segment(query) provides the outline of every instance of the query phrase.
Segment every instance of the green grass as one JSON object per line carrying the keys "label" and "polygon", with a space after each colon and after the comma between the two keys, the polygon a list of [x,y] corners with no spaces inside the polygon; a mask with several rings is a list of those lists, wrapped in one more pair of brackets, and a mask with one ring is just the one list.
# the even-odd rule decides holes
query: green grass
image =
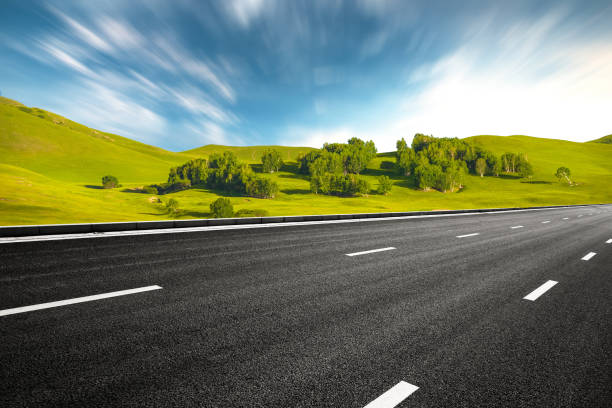
{"label": "green grass", "polygon": [[[158,220],[172,218],[203,218],[209,216],[209,204],[224,193],[197,188],[164,196],[155,196],[130,192],[140,186],[166,181],[169,168],[196,157],[206,157],[213,152],[234,151],[241,160],[252,164],[257,173],[262,168],[257,165],[266,146],[234,147],[210,145],[180,153],[171,152],[115,135],[94,130],[44,110],[29,108],[5,98],[0,98],[0,225],[143,220]],[[235,209],[267,210],[270,215],[288,215],[423,210],[612,202],[612,145],[600,143],[579,143],[522,136],[474,136],[471,140],[499,155],[505,152],[526,152],[534,167],[535,174],[530,183],[522,179],[468,176],[465,189],[458,193],[426,192],[415,190],[411,180],[379,168],[382,161],[395,161],[392,155],[380,154],[362,174],[376,189],[378,175],[387,174],[395,185],[388,197],[372,194],[367,197],[336,197],[310,194],[308,177],[296,174],[295,156],[306,152],[311,148],[277,146],[288,165],[281,171],[272,175],[262,174],[278,182],[281,191],[273,201],[229,195]],[[555,170],[562,165],[570,167],[576,186],[561,184],[554,176]],[[111,190],[100,189],[101,177],[107,174],[117,176],[123,187]],[[162,203],[171,198],[179,200],[181,211],[175,215],[167,214]]]}
{"label": "green grass", "polygon": [[612,144],[612,134],[600,138],[589,142],[592,143],[597,143]]}

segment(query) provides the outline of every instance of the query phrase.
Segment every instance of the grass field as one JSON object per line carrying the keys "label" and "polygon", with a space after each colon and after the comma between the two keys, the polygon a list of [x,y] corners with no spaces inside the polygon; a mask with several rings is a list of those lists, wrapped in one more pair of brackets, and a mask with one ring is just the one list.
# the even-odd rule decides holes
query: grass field
{"label": "grass field", "polygon": [[[241,160],[252,164],[255,171],[260,171],[259,158],[267,146],[231,147],[210,145],[180,153],[171,152],[115,135],[94,130],[47,111],[27,107],[0,96],[0,225],[145,220],[157,220],[171,218],[204,218],[209,216],[209,204],[224,193],[197,188],[164,196],[154,196],[132,192],[136,187],[166,181],[169,168],[196,157],[205,157],[214,152],[233,150]],[[373,195],[350,198],[310,194],[308,178],[296,173],[295,157],[311,148],[277,146],[287,164],[283,171],[271,175],[265,174],[278,182],[281,191],[274,200],[229,196],[235,209],[265,209],[272,215],[288,215],[472,208],[612,202],[612,145],[601,143],[579,143],[522,136],[476,136],[469,139],[475,143],[498,154],[506,152],[526,152],[536,174],[531,181],[508,177],[487,177],[467,176],[466,187],[458,193],[423,192],[415,189],[410,179],[395,175],[392,171],[379,169],[382,161],[394,161],[393,154],[379,154],[363,174],[375,188],[378,175],[385,174],[393,179],[393,189],[388,196]],[[562,165],[570,167],[576,186],[560,184],[554,176],[555,169]],[[121,188],[110,190],[100,189],[100,178],[108,173],[116,176],[122,184]],[[174,217],[166,213],[162,203],[170,198],[179,200],[181,212]]]}

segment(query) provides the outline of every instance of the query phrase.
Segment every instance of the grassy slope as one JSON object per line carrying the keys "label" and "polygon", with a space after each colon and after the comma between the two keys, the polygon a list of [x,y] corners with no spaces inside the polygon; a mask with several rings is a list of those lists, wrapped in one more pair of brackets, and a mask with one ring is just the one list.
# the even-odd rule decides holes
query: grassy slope
{"label": "grassy slope", "polygon": [[[169,218],[155,197],[128,192],[132,188],[165,180],[169,168],[194,157],[207,157],[210,153],[232,150],[244,161],[256,164],[266,146],[241,147],[207,146],[181,153],[170,152],[114,135],[96,131],[45,111],[22,112],[18,103],[0,98],[0,178],[0,225],[41,223],[90,222],[159,219]],[[465,189],[461,193],[449,194],[413,190],[411,182],[379,168],[383,160],[394,160],[392,156],[379,155],[363,174],[376,188],[376,177],[387,173],[395,182],[391,195],[350,198],[310,195],[308,178],[295,174],[296,162],[289,161],[285,171],[266,176],[278,181],[281,191],[275,200],[264,200],[246,197],[230,197],[236,209],[267,209],[271,215],[339,213],[537,205],[550,204],[612,202],[612,145],[593,143],[577,143],[520,136],[503,137],[493,136],[476,136],[473,141],[498,154],[508,151],[527,153],[536,170],[532,184],[515,179],[468,176]],[[178,199],[182,209],[181,218],[208,217],[209,204],[219,196],[219,192],[195,189],[161,197],[163,201],[171,197]],[[555,169],[562,165],[569,167],[579,185],[574,187],[560,184],[553,176]],[[113,190],[91,188],[100,184],[100,177],[108,173],[116,175],[125,187]],[[306,153],[310,148],[279,147],[284,158],[295,159],[298,153]]]}
{"label": "grassy slope", "polygon": [[612,134],[605,136],[595,140],[588,142],[591,143],[599,143],[608,144],[612,144]]}

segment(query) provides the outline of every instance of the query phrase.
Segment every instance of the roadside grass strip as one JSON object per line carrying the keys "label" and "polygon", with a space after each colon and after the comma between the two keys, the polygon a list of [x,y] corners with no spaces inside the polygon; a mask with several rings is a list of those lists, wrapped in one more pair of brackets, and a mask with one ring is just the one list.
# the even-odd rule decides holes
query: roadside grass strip
{"label": "roadside grass strip", "polygon": [[533,291],[523,298],[523,299],[527,300],[534,301],[537,299],[554,286],[559,282],[550,280],[545,283]]}
{"label": "roadside grass strip", "polygon": [[420,388],[404,381],[400,381],[400,382],[368,404],[363,408],[391,408],[395,407],[414,392]]}
{"label": "roadside grass strip", "polygon": [[0,311],[0,316],[4,316],[51,308],[86,302],[121,296],[156,290],[162,289],[162,287],[156,285],[113,292],[95,295],[76,298],[59,301],[45,303],[34,305],[1,310]]}
{"label": "roadside grass strip", "polygon": [[595,252],[589,252],[588,254],[581,258],[582,260],[587,261],[588,261],[593,258],[596,254]]}
{"label": "roadside grass strip", "polygon": [[394,250],[397,248],[393,247],[388,247],[386,248],[382,248],[378,249],[370,250],[360,252],[345,254],[350,257],[368,254],[385,251]]}

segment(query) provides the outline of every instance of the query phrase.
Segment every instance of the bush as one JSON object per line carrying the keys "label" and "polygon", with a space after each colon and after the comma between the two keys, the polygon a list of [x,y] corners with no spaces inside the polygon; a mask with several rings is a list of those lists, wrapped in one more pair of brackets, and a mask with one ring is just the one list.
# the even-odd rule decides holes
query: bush
{"label": "bush", "polygon": [[391,179],[387,176],[383,175],[378,178],[379,187],[378,185],[378,190],[377,190],[379,194],[386,195],[391,191],[392,185]]}
{"label": "bush", "polygon": [[168,212],[171,213],[177,213],[179,210],[179,203],[176,199],[172,198],[170,199],[169,199],[165,206]]}
{"label": "bush", "polygon": [[154,185],[148,186],[156,189],[158,194],[162,195],[180,191],[188,189],[192,186],[189,180],[182,180],[172,183],[166,183],[159,185]]}
{"label": "bush", "polygon": [[341,175],[343,174],[322,173],[324,174],[316,174],[311,177],[311,191],[316,194],[320,193],[323,194],[342,195],[346,196],[357,195],[363,195],[368,193],[370,189],[369,183],[364,179],[360,178],[353,174]]}
{"label": "bush", "polygon": [[382,161],[380,165],[380,169],[390,170],[394,170],[395,168],[395,163],[394,163],[391,161]]}
{"label": "bush", "polygon": [[107,176],[102,177],[102,182],[103,188],[108,189],[120,187],[120,185],[117,178],[111,175],[107,175]]}
{"label": "bush", "polygon": [[154,194],[154,195],[158,194],[158,191],[156,187],[152,186],[145,186],[142,190],[143,193],[146,194]]}
{"label": "bush", "polygon": [[213,218],[229,218],[233,217],[233,207],[229,199],[225,198],[220,198],[210,204],[210,208]]}
{"label": "bush", "polygon": [[239,209],[234,215],[237,217],[267,217],[270,213],[266,210],[262,209]]}
{"label": "bush", "polygon": [[248,195],[253,197],[260,198],[274,198],[274,197],[278,191],[278,187],[277,183],[267,178],[253,178],[247,182],[246,189]]}

